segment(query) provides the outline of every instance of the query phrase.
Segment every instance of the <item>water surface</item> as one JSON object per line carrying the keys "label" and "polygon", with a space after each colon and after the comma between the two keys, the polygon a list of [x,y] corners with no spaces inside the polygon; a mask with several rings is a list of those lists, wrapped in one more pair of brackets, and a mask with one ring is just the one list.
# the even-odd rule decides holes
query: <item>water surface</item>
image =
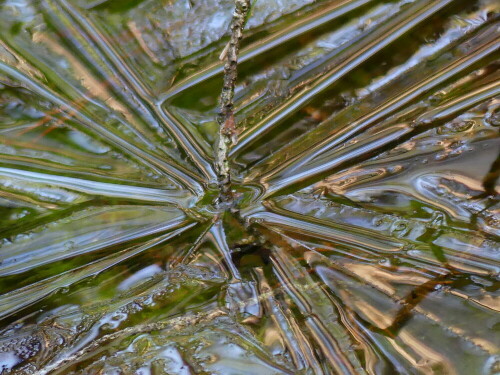
{"label": "water surface", "polygon": [[226,43],[233,5],[231,1],[3,0],[0,5],[0,374],[477,374],[493,375],[500,372],[499,297],[498,293],[500,214],[498,173],[500,144],[499,5],[495,0],[415,0],[255,1],[242,44],[235,104],[239,135],[231,154],[237,214],[217,209],[212,202],[217,195],[213,151],[217,134],[217,103],[222,84],[222,66],[218,58]]}

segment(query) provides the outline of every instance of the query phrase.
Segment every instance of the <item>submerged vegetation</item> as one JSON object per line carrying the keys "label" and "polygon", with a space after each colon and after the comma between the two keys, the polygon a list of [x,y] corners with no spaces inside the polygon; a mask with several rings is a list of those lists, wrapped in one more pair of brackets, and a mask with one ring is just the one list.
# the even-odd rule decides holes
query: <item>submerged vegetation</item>
{"label": "submerged vegetation", "polygon": [[437,374],[492,375],[500,372],[498,287],[500,236],[499,169],[500,134],[499,4],[496,0],[235,0],[126,0],[3,0],[0,9],[0,374],[9,374]]}

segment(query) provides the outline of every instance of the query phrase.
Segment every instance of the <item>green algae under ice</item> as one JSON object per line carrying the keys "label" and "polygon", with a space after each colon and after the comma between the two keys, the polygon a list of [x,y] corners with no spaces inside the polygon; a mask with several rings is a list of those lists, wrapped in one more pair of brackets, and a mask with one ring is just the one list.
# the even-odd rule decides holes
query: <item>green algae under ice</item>
{"label": "green algae under ice", "polygon": [[224,72],[219,56],[228,43],[234,0],[4,0],[0,2],[0,374],[79,374],[258,375],[402,374],[491,375],[500,373],[500,297],[498,292],[500,261],[500,136],[500,4],[494,0],[257,0],[253,3],[241,38],[234,101],[235,142],[228,151],[232,190],[230,208],[219,204],[216,152],[219,129],[217,117]]}

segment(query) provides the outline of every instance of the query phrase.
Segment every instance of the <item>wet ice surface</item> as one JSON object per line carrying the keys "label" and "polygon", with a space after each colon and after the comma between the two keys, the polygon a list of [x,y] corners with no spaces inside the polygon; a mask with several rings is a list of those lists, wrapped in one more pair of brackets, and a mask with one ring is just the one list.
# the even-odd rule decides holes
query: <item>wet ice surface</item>
{"label": "wet ice surface", "polygon": [[236,99],[239,139],[231,153],[237,203],[242,219],[215,209],[213,147],[217,131],[215,117],[223,70],[218,60],[231,15],[231,2],[159,1],[2,1],[0,11],[0,374],[497,374],[500,370],[498,295],[500,212],[498,175],[500,146],[500,76],[498,72],[499,8],[496,1],[422,0],[382,1],[369,0],[256,2],[242,43]]}

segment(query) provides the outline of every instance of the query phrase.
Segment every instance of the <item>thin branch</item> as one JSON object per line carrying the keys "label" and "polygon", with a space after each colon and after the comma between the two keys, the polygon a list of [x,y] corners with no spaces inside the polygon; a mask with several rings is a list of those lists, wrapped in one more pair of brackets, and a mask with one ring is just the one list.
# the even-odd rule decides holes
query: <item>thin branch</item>
{"label": "thin branch", "polygon": [[230,40],[222,52],[221,59],[225,59],[223,86],[220,98],[220,111],[217,118],[219,126],[219,136],[216,154],[216,165],[219,189],[219,203],[231,203],[233,198],[231,192],[231,180],[228,156],[230,146],[234,143],[236,135],[236,127],[233,109],[234,88],[237,76],[237,60],[240,41],[243,35],[242,31],[245,24],[250,6],[250,0],[235,0],[236,5],[231,24],[231,33]]}

